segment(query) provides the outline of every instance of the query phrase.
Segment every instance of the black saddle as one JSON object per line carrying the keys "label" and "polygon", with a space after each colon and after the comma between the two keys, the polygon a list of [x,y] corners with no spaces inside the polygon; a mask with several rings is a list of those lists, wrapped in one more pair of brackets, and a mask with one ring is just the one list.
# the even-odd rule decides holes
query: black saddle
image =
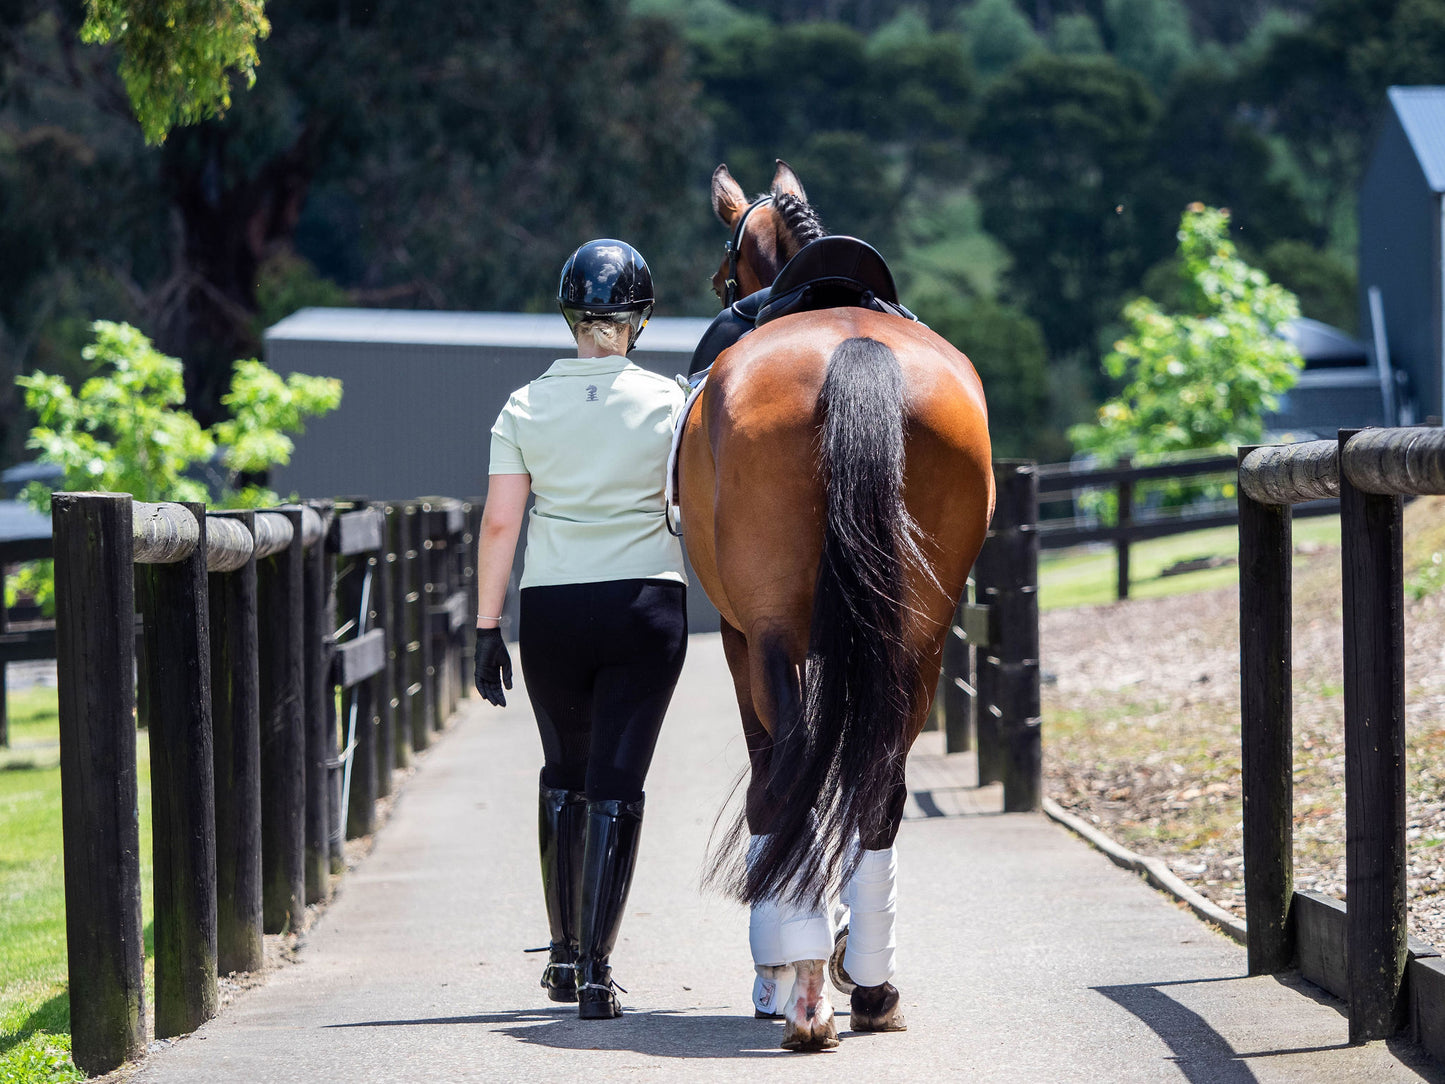
{"label": "black saddle", "polygon": [[842,307],[878,308],[901,315],[895,283],[883,257],[870,245],[856,238],[840,235],[821,237],[804,246],[780,271],[756,317],[755,327],[792,313]]}
{"label": "black saddle", "polygon": [[721,352],[754,328],[792,313],[842,307],[861,307],[894,314],[916,322],[917,317],[899,303],[895,283],[883,257],[873,247],[859,239],[843,235],[821,237],[804,246],[781,270],[772,286],[745,297],[719,313],[700,340],[689,366],[689,377],[707,369]]}

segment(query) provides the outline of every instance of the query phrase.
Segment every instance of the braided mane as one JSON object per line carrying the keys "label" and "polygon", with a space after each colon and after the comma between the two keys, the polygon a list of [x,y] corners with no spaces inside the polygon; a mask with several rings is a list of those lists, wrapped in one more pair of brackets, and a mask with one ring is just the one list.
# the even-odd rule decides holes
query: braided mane
{"label": "braided mane", "polygon": [[815,210],[805,201],[789,193],[784,193],[775,197],[774,207],[782,221],[780,238],[784,243],[785,253],[784,260],[789,259],[806,244],[828,234]]}

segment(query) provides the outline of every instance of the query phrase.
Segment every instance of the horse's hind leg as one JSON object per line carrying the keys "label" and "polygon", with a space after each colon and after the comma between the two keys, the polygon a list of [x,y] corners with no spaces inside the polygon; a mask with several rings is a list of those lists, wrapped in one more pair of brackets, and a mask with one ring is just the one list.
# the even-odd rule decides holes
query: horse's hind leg
{"label": "horse's hind leg", "polygon": [[[831,943],[831,928],[825,908],[801,906],[791,901],[772,898],[755,903],[750,911],[749,938],[756,974],[753,996],[756,1017],[786,1018],[784,1048],[799,1050],[821,1050],[838,1044],[833,1011],[821,981]],[[754,698],[750,651],[761,650],[724,621],[722,631],[724,651],[733,676],[750,760],[750,779],[746,794],[745,816],[750,834],[748,857],[750,866],[772,828],[773,801],[768,792],[774,749],[773,738],[760,717]],[[774,697],[797,697],[798,689],[790,688],[785,676],[775,679]],[[796,710],[796,704],[783,704],[774,710]]]}
{"label": "horse's hind leg", "polygon": [[853,1031],[906,1031],[898,992],[891,982],[895,969],[896,868],[897,862],[896,834],[901,821],[907,786],[900,779],[890,806],[889,828],[877,838],[864,841],[860,861],[843,890],[843,901],[849,908],[849,922],[841,964],[842,978],[850,984],[850,1026]]}
{"label": "horse's hind leg", "polygon": [[[724,621],[721,629],[724,652],[733,677],[750,761],[750,778],[746,793],[745,815],[750,835],[748,854],[750,864],[769,831],[769,805],[765,789],[771,768],[773,740],[758,715],[752,697],[747,641],[740,632]],[[752,995],[756,1018],[781,1019],[795,976],[793,965],[784,959],[783,934],[783,913],[775,901],[767,900],[752,906],[749,919],[749,939],[756,975]]]}
{"label": "horse's hind leg", "polygon": [[839,1042],[833,1010],[824,990],[826,962],[823,958],[795,961],[796,978],[785,1010],[785,1034],[782,1044],[783,1048],[801,1052],[814,1052],[836,1047]]}

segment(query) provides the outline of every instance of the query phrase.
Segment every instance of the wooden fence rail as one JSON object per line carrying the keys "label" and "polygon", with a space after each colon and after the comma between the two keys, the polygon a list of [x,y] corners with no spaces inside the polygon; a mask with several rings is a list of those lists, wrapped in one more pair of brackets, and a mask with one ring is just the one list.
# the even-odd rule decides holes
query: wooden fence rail
{"label": "wooden fence rail", "polygon": [[[1410,944],[1406,922],[1406,843],[1402,496],[1445,493],[1445,431],[1435,428],[1341,431],[1338,440],[1239,450],[1242,787],[1248,958],[1251,973],[1274,973],[1298,963],[1307,977],[1349,1002],[1349,1036],[1353,1043],[1388,1037],[1412,1021],[1419,1039],[1437,1055],[1445,1051],[1445,1019],[1438,1010],[1445,1001],[1445,966],[1428,946]],[[1347,907],[1316,894],[1295,892],[1292,879],[1291,510],[1299,502],[1337,495],[1340,502],[1343,580]]]}
{"label": "wooden fence rail", "polygon": [[[1053,503],[1073,500],[1080,489],[1112,488],[1116,497],[1117,514],[1115,524],[1101,524],[1082,517],[1043,520],[1040,524],[1040,549],[1049,550],[1102,542],[1112,543],[1117,554],[1116,599],[1129,598],[1131,544],[1201,530],[1235,525],[1238,521],[1237,509],[1194,511],[1186,510],[1176,515],[1139,516],[1135,507],[1135,487],[1143,482],[1215,479],[1233,481],[1239,465],[1236,456],[1215,456],[1201,458],[1197,456],[1135,467],[1127,456],[1111,466],[1081,468],[1069,463],[1048,464],[1038,467],[1040,502]],[[1339,507],[1333,498],[1310,498],[1311,502],[1295,512],[1297,516],[1333,515]]]}
{"label": "wooden fence rail", "polygon": [[[109,1071],[140,1052],[146,1038],[135,729],[138,690],[149,725],[154,853],[155,1033],[163,1038],[191,1031],[216,1012],[218,971],[253,970],[262,964],[262,933],[294,928],[306,903],[326,896],[342,839],[373,830],[375,799],[463,695],[474,507],[446,498],[399,505],[317,502],[260,512],[207,513],[202,505],[143,504],[124,494],[56,493],[52,518],[58,620],[52,634],[9,646],[36,658],[52,642],[58,669],[65,883],[73,1059],[90,1074]],[[422,727],[398,725],[413,697],[428,705],[408,717]],[[411,520],[420,528],[412,537],[394,528]],[[337,689],[346,707],[337,719]],[[437,601],[423,612],[422,595]]]}

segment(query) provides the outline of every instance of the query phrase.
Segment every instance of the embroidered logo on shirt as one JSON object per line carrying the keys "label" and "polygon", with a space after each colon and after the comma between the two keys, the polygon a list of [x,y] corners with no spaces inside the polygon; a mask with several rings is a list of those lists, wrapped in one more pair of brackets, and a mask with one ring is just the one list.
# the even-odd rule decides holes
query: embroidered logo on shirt
{"label": "embroidered logo on shirt", "polygon": [[586,385],[587,397],[586,401],[591,402],[598,401],[597,389],[597,385]]}

